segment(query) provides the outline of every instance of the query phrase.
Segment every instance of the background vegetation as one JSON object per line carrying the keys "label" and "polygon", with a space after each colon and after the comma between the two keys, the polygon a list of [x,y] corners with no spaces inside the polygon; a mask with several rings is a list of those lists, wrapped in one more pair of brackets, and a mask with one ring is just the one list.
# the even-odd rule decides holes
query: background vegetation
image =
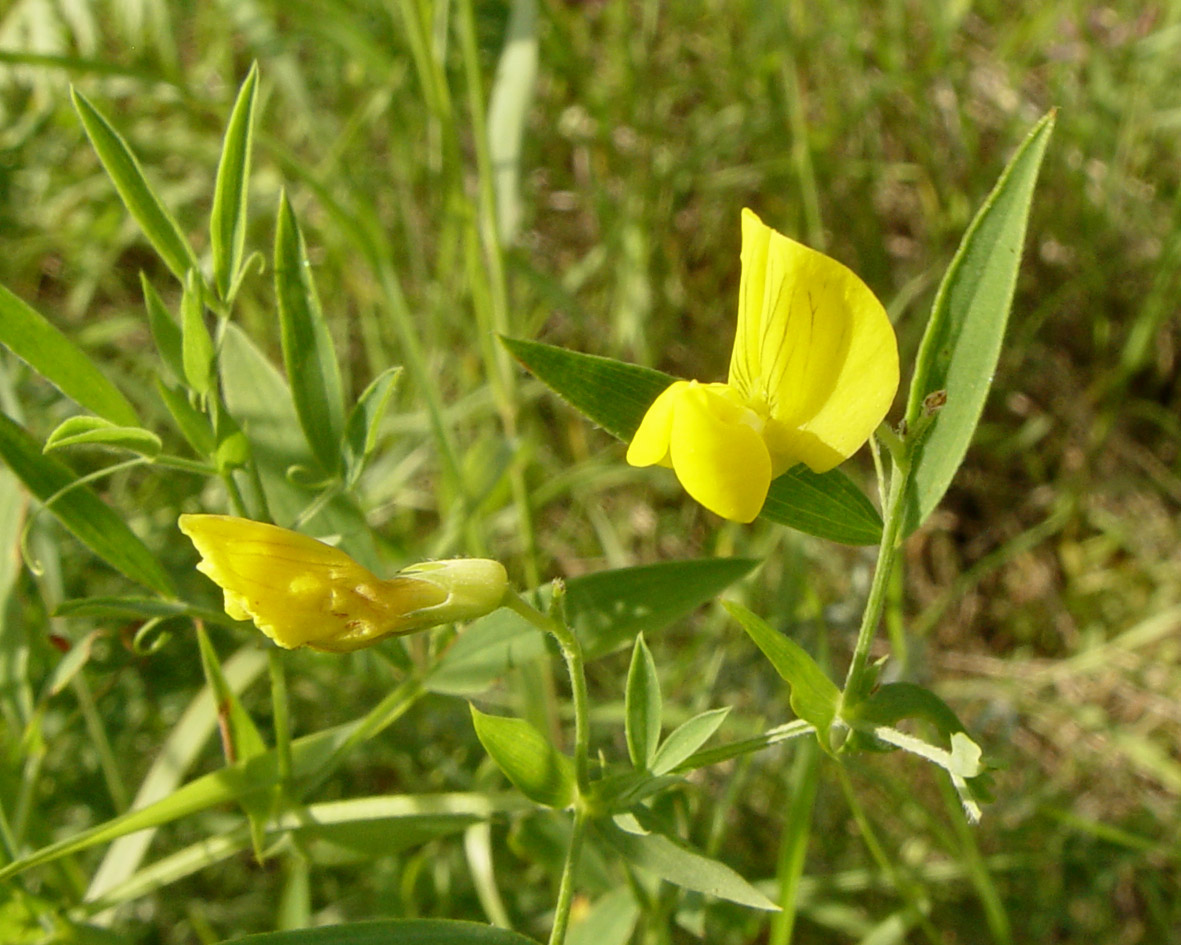
{"label": "background vegetation", "polygon": [[[1176,304],[1181,258],[1181,3],[1057,2],[540,2],[536,17],[538,65],[518,156],[519,196],[499,206],[499,236],[487,229],[511,121],[493,108],[491,156],[483,132],[510,21],[510,4],[381,0],[79,0],[13,0],[0,15],[0,281],[81,343],[137,405],[152,403],[140,270],[159,286],[174,285],[124,210],[70,106],[70,81],[111,115],[200,253],[225,119],[252,60],[262,74],[248,249],[270,246],[280,186],[296,205],[352,394],[390,364],[408,365],[362,495],[391,567],[426,556],[478,552],[502,559],[519,585],[667,558],[748,554],[769,559],[734,595],[844,668],[872,554],[761,525],[724,526],[684,497],[672,477],[627,469],[619,447],[513,368],[491,341],[494,329],[706,379],[723,378],[734,323],[740,207],[849,264],[889,306],[910,363],[938,280],[968,222],[1029,126],[1052,106],[1061,109],[1038,191],[1006,348],[976,444],[940,512],[910,543],[889,615],[897,672],[939,690],[1002,767],[981,827],[968,830],[934,771],[904,756],[869,757],[848,772],[890,870],[868,848],[833,766],[821,767],[795,941],[1165,942],[1181,927],[1181,636],[1181,472]],[[21,837],[32,848],[122,812],[203,679],[194,639],[181,632],[146,657],[129,648],[130,626],[44,616],[61,600],[124,591],[126,584],[41,515],[27,544],[42,573],[17,568],[14,543],[1,563],[0,794],[31,798]],[[498,900],[515,928],[540,935],[553,898],[554,824],[543,818],[496,822],[485,835],[438,839],[384,857],[282,868],[241,855],[140,899],[109,920],[134,942],[204,942],[303,921],[418,915],[480,918]],[[673,715],[732,704],[732,738],[791,718],[782,684],[721,608],[709,608],[650,642]],[[769,749],[751,761],[714,767],[677,801],[683,832],[753,880],[773,880],[781,868],[795,749]],[[461,700],[432,696],[321,789],[320,798],[496,787]],[[224,499],[196,477],[139,470],[100,483],[194,600],[216,601],[174,523],[179,511],[222,511]],[[386,656],[296,656],[289,676],[296,735],[358,716],[390,688]],[[636,941],[765,941],[765,915],[665,895]],[[42,437],[72,409],[20,362],[0,352],[0,404]],[[545,663],[520,669],[489,697],[519,715],[553,720],[562,676]],[[280,363],[269,271],[246,280],[236,309],[243,328]],[[24,889],[52,903],[76,903],[102,854],[92,851],[32,875]],[[601,739],[619,731],[625,653],[591,665]],[[154,849],[167,852],[238,821],[225,809],[162,830]],[[7,478],[0,498],[5,540],[18,538],[26,500]],[[454,456],[442,455],[429,435],[429,403],[442,404]],[[89,654],[81,673],[55,687],[64,649]],[[481,888],[480,849],[493,851],[498,897]],[[926,933],[898,919],[907,901],[928,910]],[[270,719],[264,686],[243,696],[261,725]],[[221,764],[211,741],[193,771]],[[245,641],[223,630],[214,640],[227,652]]]}

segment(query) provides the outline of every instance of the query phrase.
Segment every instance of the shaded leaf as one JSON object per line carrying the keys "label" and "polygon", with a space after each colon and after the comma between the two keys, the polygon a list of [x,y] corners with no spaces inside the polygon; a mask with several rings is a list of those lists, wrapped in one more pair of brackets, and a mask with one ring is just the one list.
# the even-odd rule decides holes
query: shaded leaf
{"label": "shaded leaf", "polygon": [[279,313],[284,364],[299,421],[312,451],[327,471],[334,471],[338,465],[344,425],[343,390],[334,348],[322,311],[312,276],[303,236],[287,197],[284,192],[280,199],[274,250],[275,285]]}
{"label": "shaded leaf", "polygon": [[907,404],[906,423],[914,430],[922,423],[926,398],[945,390],[946,401],[912,451],[913,466],[904,500],[904,531],[908,533],[920,526],[942,498],[963,459],[980,417],[996,368],[1018,274],[1033,191],[1056,115],[1052,111],[1039,121],[1001,175],[997,185],[971,223],[940,285],[918,354]]}
{"label": "shaded leaf", "polygon": [[538,945],[534,940],[500,928],[463,921],[402,919],[398,920],[380,920],[253,935],[225,941],[220,945],[394,945],[508,945]]}
{"label": "shaded leaf", "polygon": [[215,357],[213,343],[205,322],[204,287],[197,270],[190,270],[184,278],[184,289],[181,302],[182,360],[184,376],[192,390],[203,396],[209,392],[212,386],[214,361]]}
{"label": "shaded leaf", "polygon": [[54,616],[67,618],[80,617],[119,620],[144,620],[186,617],[229,626],[242,626],[241,622],[229,618],[224,612],[199,607],[186,602],[127,596],[91,597],[63,601],[54,609]]}
{"label": "shaded leaf", "polygon": [[158,352],[165,366],[176,381],[184,380],[183,340],[180,326],[145,275],[141,271],[140,280],[151,333]]}
{"label": "shaded leaf", "polygon": [[113,423],[125,426],[138,425],[136,412],[124,396],[100,371],[86,354],[38,312],[6,288],[0,285],[0,342],[61,391],[81,406]]}
{"label": "shaded leaf", "polygon": [[207,416],[192,406],[184,392],[165,383],[161,378],[156,378],[156,388],[177,428],[188,443],[199,456],[210,457],[213,453],[216,445],[213,430]]}

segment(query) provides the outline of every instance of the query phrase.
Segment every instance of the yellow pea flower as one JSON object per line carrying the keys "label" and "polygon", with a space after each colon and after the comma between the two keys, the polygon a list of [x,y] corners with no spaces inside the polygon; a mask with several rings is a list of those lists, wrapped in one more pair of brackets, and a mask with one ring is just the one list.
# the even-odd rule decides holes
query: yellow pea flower
{"label": "yellow pea flower", "polygon": [[818,474],[836,466],[862,446],[883,419],[897,391],[899,372],[896,337],[886,312],[871,290],[844,265],[781,234],[764,224],[753,211],[743,209],[738,324],[727,383],[674,382],[651,404],[629,446],[626,460],[634,466],[662,465],[671,467],[692,498],[724,518],[742,523],[753,521],[762,508],[772,480],[802,462]]}
{"label": "yellow pea flower", "polygon": [[323,651],[346,652],[365,647],[387,636],[403,634],[445,623],[473,619],[498,608],[507,590],[507,574],[499,562],[483,559],[462,559],[428,562],[407,567],[388,580],[381,580],[342,551],[298,532],[252,520],[222,515],[188,514],[179,516],[179,527],[193,542],[202,558],[197,567],[223,589],[226,614],[237,620],[251,619],[261,631],[285,649],[306,645]]}

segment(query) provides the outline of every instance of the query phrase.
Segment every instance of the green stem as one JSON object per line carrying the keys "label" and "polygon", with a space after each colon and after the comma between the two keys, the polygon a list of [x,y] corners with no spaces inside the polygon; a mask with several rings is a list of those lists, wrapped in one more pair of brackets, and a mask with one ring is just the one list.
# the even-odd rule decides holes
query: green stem
{"label": "green stem", "polygon": [[589,790],[589,705],[583,660],[580,643],[570,628],[536,609],[513,591],[509,591],[503,605],[512,610],[539,629],[553,636],[558,644],[566,663],[571,685],[575,727],[574,757],[577,782],[580,797],[586,799]]}
{"label": "green stem", "polygon": [[269,647],[268,652],[268,661],[271,686],[274,733],[281,790],[286,791],[291,780],[292,768],[290,722],[288,703],[287,685],[282,653],[276,647]]}
{"label": "green stem", "polygon": [[555,906],[555,917],[547,945],[563,945],[568,927],[573,900],[574,886],[574,874],[579,857],[588,816],[585,808],[580,804],[576,809],[570,842],[565,860],[561,877],[557,902]]}
{"label": "green stem", "polygon": [[562,945],[565,939],[573,901],[574,872],[579,858],[588,816],[587,800],[590,792],[589,767],[589,706],[584,666],[580,643],[571,629],[563,623],[539,611],[514,592],[509,590],[503,604],[544,632],[548,633],[556,639],[566,663],[571,685],[575,727],[574,757],[578,796],[575,805],[575,818],[561,878],[549,945]]}
{"label": "green stem", "polygon": [[864,697],[868,688],[869,656],[871,645],[881,618],[890,583],[890,578],[897,552],[901,544],[901,534],[904,512],[901,500],[909,479],[911,464],[907,450],[891,451],[893,461],[889,487],[885,495],[883,513],[884,523],[878,558],[852,658],[846,679],[842,700],[843,705],[855,703]]}

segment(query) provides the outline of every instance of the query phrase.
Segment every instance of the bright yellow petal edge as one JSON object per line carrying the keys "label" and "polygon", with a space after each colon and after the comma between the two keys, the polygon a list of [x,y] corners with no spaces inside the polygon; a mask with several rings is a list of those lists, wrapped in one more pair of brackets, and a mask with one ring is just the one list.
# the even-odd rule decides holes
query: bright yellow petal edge
{"label": "bright yellow petal edge", "polygon": [[339,549],[289,529],[232,516],[188,514],[179,517],[179,529],[191,539],[202,559],[197,567],[223,589],[226,613],[234,619],[249,619],[277,644],[288,649],[305,645],[323,651],[346,652],[368,646],[390,635],[399,635],[445,623],[474,619],[498,608],[507,590],[507,576],[501,563],[485,559],[460,559],[422,563],[407,568],[387,580],[380,579]]}
{"label": "bright yellow petal edge", "polygon": [[628,448],[627,459],[632,466],[670,465],[691,496],[721,517],[743,523],[753,520],[762,508],[771,480],[801,462],[817,473],[832,469],[862,446],[883,419],[897,391],[899,373],[896,336],[883,306],[856,275],[837,261],[785,237],[762,222],[752,210],[742,210],[742,243],[738,322],[728,384],[700,384],[695,381],[675,381],[649,407]]}

